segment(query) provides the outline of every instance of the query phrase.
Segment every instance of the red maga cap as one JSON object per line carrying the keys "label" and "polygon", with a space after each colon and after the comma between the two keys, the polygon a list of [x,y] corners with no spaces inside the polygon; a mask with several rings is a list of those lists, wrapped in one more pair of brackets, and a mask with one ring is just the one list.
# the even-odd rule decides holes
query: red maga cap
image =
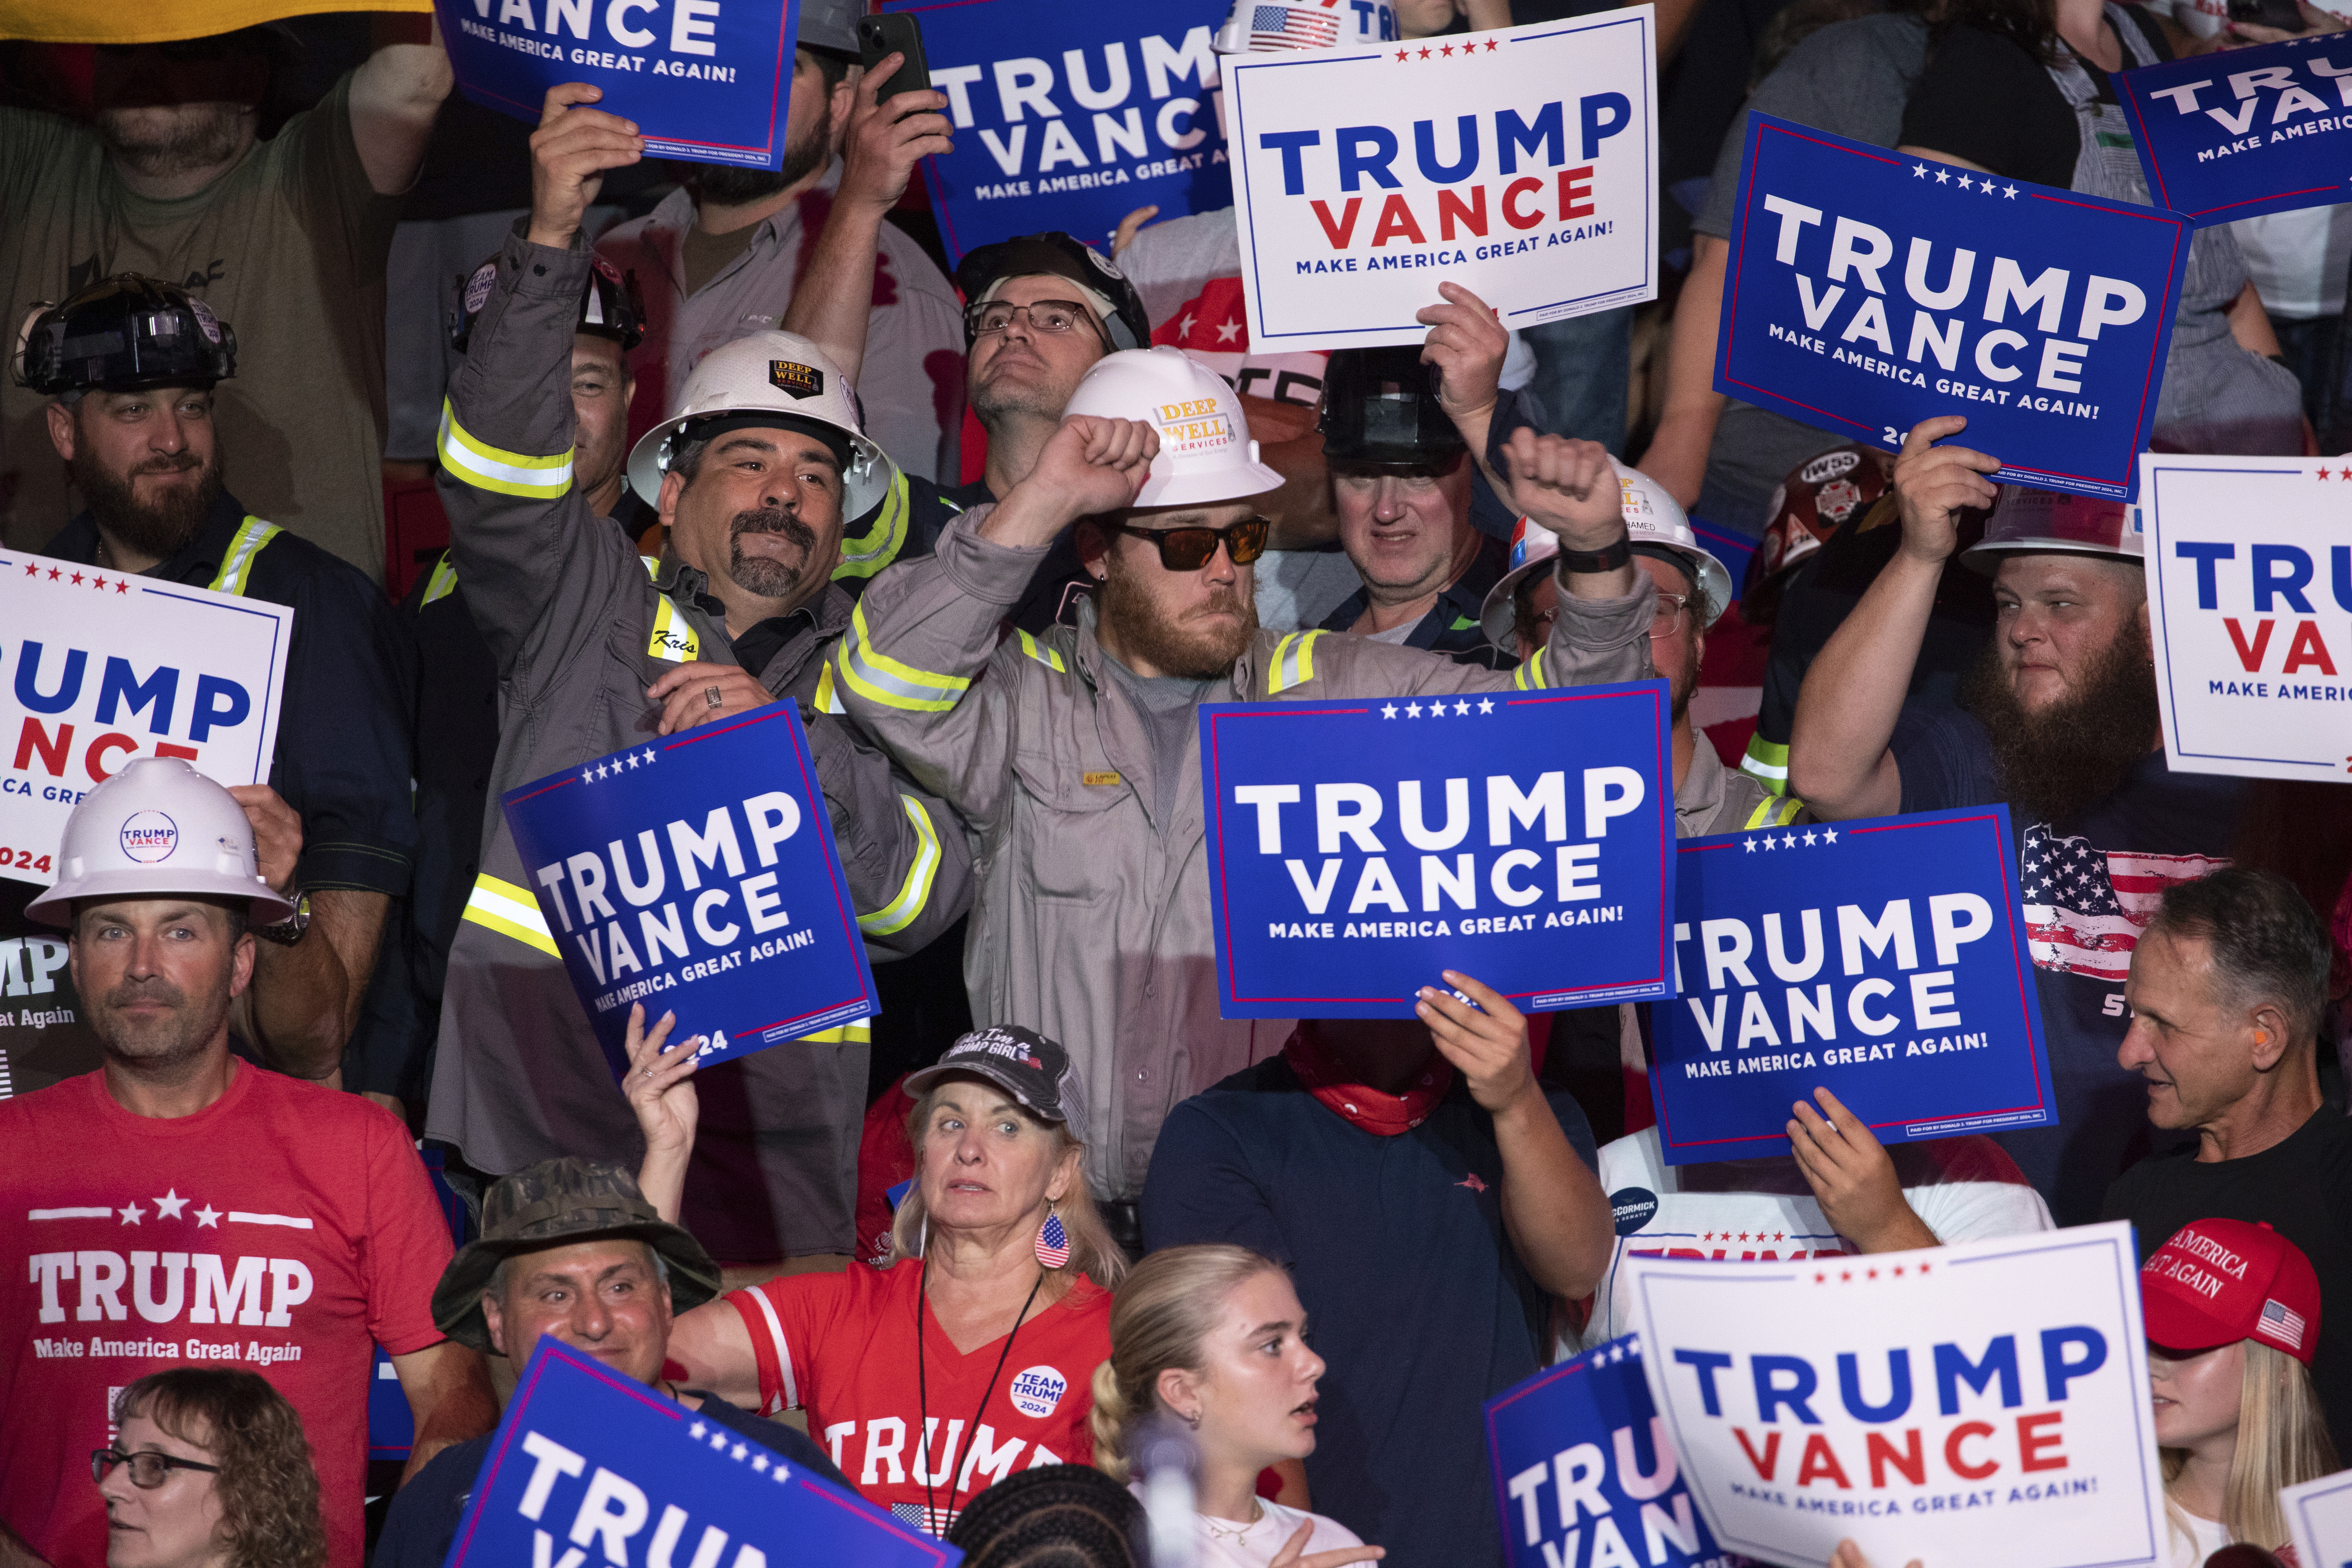
{"label": "red maga cap", "polygon": [[2149,1342],[2168,1349],[2196,1352],[2247,1339],[2262,1341],[2308,1364],[2314,1360],[2322,1296],[2314,1268],[2304,1252],[2263,1224],[2210,1217],[2182,1227],[2147,1259],[2140,1277],[2145,1330]]}

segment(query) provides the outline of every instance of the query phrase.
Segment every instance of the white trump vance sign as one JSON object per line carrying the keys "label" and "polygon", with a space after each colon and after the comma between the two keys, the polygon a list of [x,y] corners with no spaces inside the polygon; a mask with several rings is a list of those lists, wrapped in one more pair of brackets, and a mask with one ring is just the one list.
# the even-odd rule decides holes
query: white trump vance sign
{"label": "white trump vance sign", "polygon": [[1653,7],[1646,5],[1569,20],[1417,41],[1229,58],[1224,66],[1244,290],[1252,342],[1273,349],[1330,349],[1418,342],[1426,331],[1413,314],[1437,300],[1441,278],[1467,287],[1520,327],[1655,299],[1656,140]]}

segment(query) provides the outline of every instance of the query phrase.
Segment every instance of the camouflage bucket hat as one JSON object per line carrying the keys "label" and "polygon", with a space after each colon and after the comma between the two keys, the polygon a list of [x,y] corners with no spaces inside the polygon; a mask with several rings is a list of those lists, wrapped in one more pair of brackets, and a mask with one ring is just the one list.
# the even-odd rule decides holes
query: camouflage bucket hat
{"label": "camouflage bucket hat", "polygon": [[499,1265],[509,1258],[592,1239],[615,1237],[640,1239],[651,1246],[667,1268],[674,1311],[680,1314],[716,1297],[720,1285],[720,1268],[688,1231],[661,1219],[626,1169],[615,1163],[565,1157],[542,1162],[497,1182],[483,1197],[482,1235],[456,1254],[433,1293],[432,1310],[436,1326],[452,1339],[487,1353],[495,1353],[479,1302]]}

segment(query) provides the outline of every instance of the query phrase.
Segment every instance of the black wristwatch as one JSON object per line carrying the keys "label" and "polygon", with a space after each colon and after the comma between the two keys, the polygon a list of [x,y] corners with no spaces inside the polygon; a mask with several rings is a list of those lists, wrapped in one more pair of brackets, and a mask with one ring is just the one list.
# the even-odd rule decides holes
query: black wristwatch
{"label": "black wristwatch", "polygon": [[289,900],[293,906],[293,913],[286,920],[275,924],[252,928],[252,932],[257,938],[287,947],[292,947],[300,942],[310,921],[311,912],[308,894],[297,888]]}
{"label": "black wristwatch", "polygon": [[1633,559],[1630,535],[1622,534],[1615,542],[1601,552],[1579,552],[1561,547],[1555,558],[1559,571],[1581,574],[1611,572],[1627,566]]}

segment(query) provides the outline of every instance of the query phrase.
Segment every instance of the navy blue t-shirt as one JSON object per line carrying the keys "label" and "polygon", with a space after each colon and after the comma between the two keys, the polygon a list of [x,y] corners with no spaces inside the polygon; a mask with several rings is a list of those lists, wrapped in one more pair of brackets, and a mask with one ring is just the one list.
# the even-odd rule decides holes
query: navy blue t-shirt
{"label": "navy blue t-shirt", "polygon": [[[1482,1412],[1483,1400],[1535,1373],[1549,1322],[1549,1299],[1523,1269],[1504,1232],[1499,1189],[1503,1170],[1491,1120],[1459,1079],[1421,1125],[1395,1137],[1366,1132],[1318,1102],[1279,1056],[1259,1063],[1176,1106],[1161,1129],[1140,1199],[1147,1249],[1199,1242],[1245,1245],[1290,1266],[1316,1349],[1328,1365],[1318,1388],[1318,1448],[1305,1462],[1314,1507],[1387,1551],[1387,1568],[1500,1563],[1502,1549]],[[1547,1097],[1570,1142],[1589,1167],[1597,1162],[1587,1118],[1570,1096],[1555,1090]]]}
{"label": "navy blue t-shirt", "polygon": [[[2153,1128],[2147,1119],[2145,1080],[2116,1060],[2129,1022],[2123,992],[2136,942],[2167,887],[2226,866],[2245,787],[2238,778],[2172,773],[2160,751],[2136,763],[2120,787],[2074,822],[2061,826],[2011,819],[2019,847],[2019,873],[2060,1125],[1994,1134],[2044,1197],[2061,1226],[2096,1222],[2108,1184],[2147,1152],[2177,1142],[2177,1134]],[[1988,733],[1973,715],[1950,710],[1905,714],[1891,746],[1901,771],[1904,814],[1990,804],[2004,799]]]}

